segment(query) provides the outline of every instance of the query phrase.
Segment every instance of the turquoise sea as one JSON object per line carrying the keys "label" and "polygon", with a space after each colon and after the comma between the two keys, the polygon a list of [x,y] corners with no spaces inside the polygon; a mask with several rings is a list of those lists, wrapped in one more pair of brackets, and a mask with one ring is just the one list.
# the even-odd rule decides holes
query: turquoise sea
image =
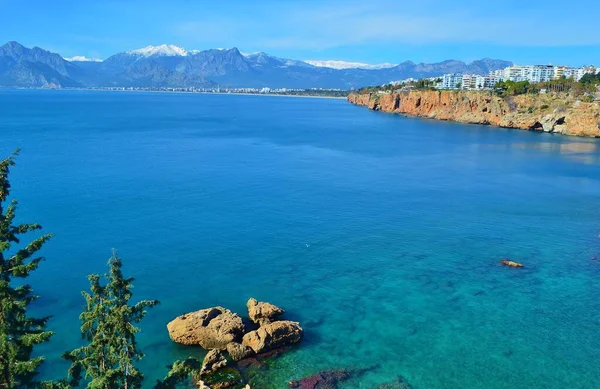
{"label": "turquoise sea", "polygon": [[[112,92],[4,90],[0,92],[0,154],[5,156],[18,146],[23,149],[12,175],[13,194],[20,202],[20,221],[37,221],[57,236],[43,249],[46,260],[30,281],[42,297],[36,310],[54,315],[50,326],[57,332],[51,343],[38,350],[49,357],[43,375],[62,376],[65,367],[58,356],[79,343],[78,318],[89,273],[104,272],[111,248],[117,248],[125,262],[125,271],[136,278],[135,297],[161,300],[144,321],[139,343],[147,355],[141,366],[150,383],[167,372],[165,366],[175,359],[203,353],[197,349],[177,346],[169,340],[165,324],[179,314],[219,304],[243,314],[246,300],[251,296],[283,306],[307,331],[302,345],[277,360],[265,374],[275,387],[286,388],[287,382],[326,369],[375,367],[342,387],[370,388],[402,376],[416,389],[468,388],[473,389],[597,389],[600,385],[600,274],[600,257],[600,140],[572,138],[514,130],[432,121],[372,112],[341,100],[250,96]],[[505,256],[525,264],[523,269],[502,268],[497,262]]]}

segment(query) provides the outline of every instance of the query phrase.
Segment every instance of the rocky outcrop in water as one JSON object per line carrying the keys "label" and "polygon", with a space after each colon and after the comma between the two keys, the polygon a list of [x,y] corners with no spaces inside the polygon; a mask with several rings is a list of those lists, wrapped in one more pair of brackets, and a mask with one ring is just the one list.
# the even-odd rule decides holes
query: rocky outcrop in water
{"label": "rocky outcrop in water", "polygon": [[[196,383],[199,388],[208,389],[219,389],[223,388],[242,389],[247,384],[248,372],[254,369],[260,369],[265,366],[264,362],[286,351],[292,345],[300,341],[303,335],[303,330],[299,323],[291,321],[278,320],[285,311],[277,306],[251,298],[247,304],[249,312],[249,316],[253,322],[260,325],[257,329],[247,332],[241,317],[234,313],[222,307],[216,307],[204,309],[182,315],[168,323],[167,328],[172,341],[186,345],[198,345],[210,351],[204,359],[200,373],[201,378]],[[227,360],[223,354],[222,350],[227,350],[231,360]],[[238,369],[243,369],[244,374]]]}
{"label": "rocky outcrop in water", "polygon": [[245,334],[242,340],[242,345],[249,347],[257,354],[293,344],[299,342],[303,335],[303,330],[297,322],[287,321],[276,321],[262,326],[257,330]]}
{"label": "rocky outcrop in water", "polygon": [[286,312],[284,310],[274,305],[267,302],[258,302],[255,298],[250,298],[246,304],[248,308],[249,316],[250,320],[255,323],[261,326],[272,322],[276,320]]}
{"label": "rocky outcrop in water", "polygon": [[523,266],[522,264],[511,260],[505,259],[504,259],[500,261],[500,264],[504,266],[516,268],[522,268]]}
{"label": "rocky outcrop in water", "polygon": [[245,332],[245,327],[240,316],[222,307],[214,307],[185,314],[178,317],[168,323],[167,328],[171,339],[177,343],[188,345],[199,345],[208,350],[213,349],[226,349],[227,345],[232,342],[239,342]]}
{"label": "rocky outcrop in water", "polygon": [[362,94],[353,93],[348,96],[348,102],[358,105],[365,106],[372,110],[404,114],[435,119],[477,124],[487,124],[502,127],[588,137],[600,137],[600,104],[584,102],[564,96],[549,94],[527,94],[502,98],[491,92],[469,91],[429,91],[410,91],[387,94],[370,93]]}

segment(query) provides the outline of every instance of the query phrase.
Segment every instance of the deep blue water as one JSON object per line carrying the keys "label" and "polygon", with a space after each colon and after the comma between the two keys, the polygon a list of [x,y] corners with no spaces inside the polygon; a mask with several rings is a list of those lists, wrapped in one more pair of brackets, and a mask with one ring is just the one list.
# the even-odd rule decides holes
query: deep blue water
{"label": "deep blue water", "polygon": [[[87,287],[86,274],[104,271],[111,248],[118,248],[125,262],[125,271],[136,278],[135,297],[159,299],[162,303],[145,318],[139,340],[147,356],[141,366],[149,381],[164,375],[169,361],[202,352],[173,345],[164,325],[178,314],[219,304],[243,314],[246,300],[251,296],[283,306],[307,331],[302,345],[278,360],[266,374],[276,387],[285,388],[287,381],[331,368],[379,367],[346,385],[350,388],[369,388],[402,375],[417,389],[466,388],[480,389],[597,388],[600,377],[600,262],[590,259],[600,254],[600,141],[511,130],[431,121],[371,112],[340,100],[216,95],[0,90],[0,153],[5,156],[18,146],[23,149],[12,175],[13,195],[20,200],[20,221],[37,221],[56,236],[43,251],[47,259],[30,281],[42,298],[36,309],[41,313],[52,313],[53,342],[39,350],[49,356],[44,375],[63,375],[59,354],[79,344],[78,315],[84,303],[79,292]],[[526,264],[524,269],[507,269],[497,264],[505,256]]]}

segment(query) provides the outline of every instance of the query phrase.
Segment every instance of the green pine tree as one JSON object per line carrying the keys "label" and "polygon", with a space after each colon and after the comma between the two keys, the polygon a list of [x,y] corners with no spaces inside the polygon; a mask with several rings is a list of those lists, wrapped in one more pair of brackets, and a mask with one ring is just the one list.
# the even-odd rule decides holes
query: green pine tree
{"label": "green pine tree", "polygon": [[87,344],[65,355],[72,363],[69,373],[72,378],[72,384],[80,383],[84,372],[88,389],[113,389],[117,388],[130,389],[142,388],[143,374],[133,365],[144,357],[142,353],[138,348],[135,336],[140,330],[135,324],[139,323],[147,313],[147,309],[157,305],[159,301],[151,300],[144,300],[132,305],[128,304],[132,296],[133,278],[124,278],[122,271],[122,263],[115,251],[108,263],[110,270],[109,274],[105,275],[106,284],[102,285],[100,275],[93,275],[89,276],[91,287],[90,292],[83,292],[86,302],[85,311],[80,315],[82,336]]}
{"label": "green pine tree", "polygon": [[192,357],[190,357],[183,361],[177,361],[173,364],[164,380],[157,380],[154,389],[173,389],[177,388],[179,384],[184,383],[191,378],[193,381],[199,379],[199,375],[202,365],[200,361]]}
{"label": "green pine tree", "polygon": [[39,296],[34,295],[31,286],[15,279],[24,279],[33,271],[37,269],[43,258],[35,255],[51,237],[50,233],[43,235],[25,246],[18,247],[22,235],[42,229],[39,224],[13,224],[18,203],[14,200],[8,203],[8,198],[10,191],[10,185],[8,178],[10,168],[14,166],[18,149],[12,156],[0,161],[0,388],[31,388],[39,384],[35,381],[37,370],[44,360],[42,356],[32,357],[34,346],[49,340],[53,333],[45,329],[49,317],[37,318],[28,315],[28,308]]}

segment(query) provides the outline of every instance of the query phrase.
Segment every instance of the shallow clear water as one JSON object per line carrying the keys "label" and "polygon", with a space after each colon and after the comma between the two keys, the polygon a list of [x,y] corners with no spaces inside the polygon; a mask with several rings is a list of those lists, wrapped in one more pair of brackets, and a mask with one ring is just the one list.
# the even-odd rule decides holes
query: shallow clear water
{"label": "shallow clear water", "polygon": [[[47,258],[31,281],[42,298],[37,310],[54,314],[50,327],[58,333],[42,350],[48,357],[44,375],[61,375],[64,368],[58,355],[78,344],[78,315],[84,303],[79,292],[87,287],[86,274],[103,271],[112,247],[119,249],[128,273],[136,277],[135,297],[160,299],[162,304],[150,312],[142,325],[141,344],[147,356],[142,365],[149,382],[164,375],[169,361],[202,352],[171,343],[164,324],[181,313],[219,304],[243,314],[246,300],[251,296],[283,306],[307,331],[302,345],[278,360],[266,374],[275,387],[286,387],[286,381],[332,368],[376,368],[346,385],[350,388],[369,388],[402,375],[417,389],[466,388],[597,388],[600,377],[600,262],[590,259],[600,253],[600,141],[414,119],[372,112],[339,100],[244,96],[48,91],[0,91],[0,151],[4,156],[18,146],[24,149],[12,174],[13,195],[20,200],[22,221],[37,221],[56,236],[43,251]],[[505,256],[526,264],[524,269],[506,269],[497,264]]]}

